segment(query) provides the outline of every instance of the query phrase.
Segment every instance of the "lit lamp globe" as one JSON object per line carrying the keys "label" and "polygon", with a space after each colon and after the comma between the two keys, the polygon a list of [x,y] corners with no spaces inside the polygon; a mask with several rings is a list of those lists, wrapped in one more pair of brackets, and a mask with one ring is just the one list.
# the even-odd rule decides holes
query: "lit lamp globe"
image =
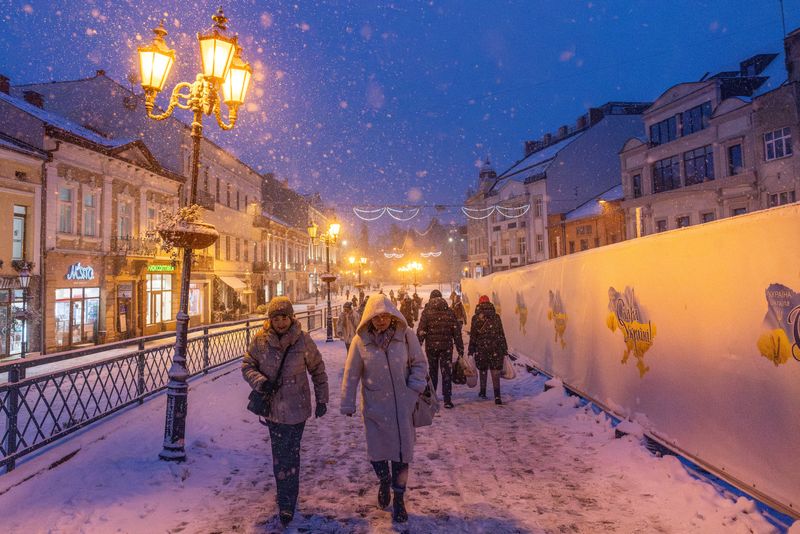
{"label": "lit lamp globe", "polygon": [[164,37],[167,33],[162,21],[159,26],[153,29],[154,36],[152,44],[138,48],[139,61],[141,80],[141,84],[145,92],[160,92],[163,88],[170,71],[175,61],[175,52],[167,46]]}
{"label": "lit lamp globe", "polygon": [[198,33],[198,38],[201,56],[202,74],[209,81],[221,82],[225,80],[234,57],[237,46],[237,38],[228,36],[224,33],[227,29],[227,20],[221,8],[212,18],[216,22],[208,33]]}
{"label": "lit lamp globe", "polygon": [[241,48],[237,47],[235,56],[228,70],[227,75],[222,84],[223,100],[232,110],[243,104],[245,99],[252,73],[250,65],[242,60],[240,56]]}

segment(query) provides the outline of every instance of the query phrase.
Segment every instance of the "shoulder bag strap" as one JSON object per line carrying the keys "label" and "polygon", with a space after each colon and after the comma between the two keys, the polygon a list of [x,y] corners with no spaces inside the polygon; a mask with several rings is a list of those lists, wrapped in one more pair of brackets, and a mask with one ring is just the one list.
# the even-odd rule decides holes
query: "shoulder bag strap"
{"label": "shoulder bag strap", "polygon": [[277,372],[274,381],[276,391],[280,384],[280,379],[286,358],[288,353],[291,349],[292,345],[289,345],[283,353],[281,361]]}

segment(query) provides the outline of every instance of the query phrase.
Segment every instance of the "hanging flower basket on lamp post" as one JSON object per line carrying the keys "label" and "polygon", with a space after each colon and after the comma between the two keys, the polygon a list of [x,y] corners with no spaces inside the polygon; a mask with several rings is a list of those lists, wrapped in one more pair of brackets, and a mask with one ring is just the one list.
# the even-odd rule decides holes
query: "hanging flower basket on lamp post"
{"label": "hanging flower basket on lamp post", "polygon": [[159,235],[165,243],[169,243],[173,248],[182,249],[190,248],[194,250],[207,248],[217,241],[219,234],[211,223],[180,221],[170,225],[159,226],[158,231]]}
{"label": "hanging flower basket on lamp post", "polygon": [[181,208],[177,213],[163,217],[156,231],[163,241],[162,248],[168,252],[173,249],[205,249],[217,241],[219,234],[213,225],[199,221],[199,206],[193,205],[187,208]]}

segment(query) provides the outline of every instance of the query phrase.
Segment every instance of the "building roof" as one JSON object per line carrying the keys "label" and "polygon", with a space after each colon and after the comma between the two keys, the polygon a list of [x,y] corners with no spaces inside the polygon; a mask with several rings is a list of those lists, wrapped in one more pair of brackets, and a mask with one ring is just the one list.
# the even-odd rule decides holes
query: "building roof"
{"label": "building roof", "polygon": [[585,131],[580,131],[568,137],[547,146],[530,154],[516,163],[497,180],[509,178],[521,182],[532,181],[544,175],[549,166],[561,150],[579,138]]}
{"label": "building roof", "polygon": [[5,102],[57,129],[89,141],[97,145],[107,148],[117,148],[134,143],[132,139],[110,139],[75,123],[61,116],[28,103],[22,99],[17,98],[4,93],[0,92],[0,100]]}
{"label": "building roof", "polygon": [[0,147],[40,159],[49,159],[49,156],[47,152],[4,134],[0,132]]}
{"label": "building roof", "polygon": [[565,216],[565,220],[569,221],[601,216],[603,209],[600,201],[608,202],[624,200],[623,186],[620,184],[611,188],[597,197],[591,199],[575,209],[569,212]]}

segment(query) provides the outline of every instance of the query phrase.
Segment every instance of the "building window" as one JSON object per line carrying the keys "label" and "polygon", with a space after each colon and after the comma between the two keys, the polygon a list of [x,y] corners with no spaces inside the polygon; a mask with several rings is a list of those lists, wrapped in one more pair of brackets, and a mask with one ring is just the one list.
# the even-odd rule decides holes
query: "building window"
{"label": "building window", "polygon": [[575,252],[575,243],[574,241],[570,241],[569,244],[569,253],[571,254]]}
{"label": "building window", "polygon": [[54,317],[56,345],[60,347],[96,341],[96,337],[99,314],[100,287],[88,288],[64,288],[55,290],[55,313]]}
{"label": "building window", "polygon": [[498,226],[493,226],[492,229],[493,232],[498,232],[502,229],[501,228],[498,224]]}
{"label": "building window", "polygon": [[674,116],[659,122],[650,127],[650,141],[655,145],[657,145],[669,142],[677,138],[677,116]]}
{"label": "building window", "polygon": [[713,151],[711,144],[706,146],[690,151],[684,153],[685,174],[685,185],[687,186],[713,180],[714,176]]}
{"label": "building window", "polygon": [[524,236],[520,236],[518,237],[517,238],[517,254],[523,256],[523,257],[527,255],[527,250],[526,241]]}
{"label": "building window", "polygon": [[240,193],[237,189],[236,194],[236,209],[239,210],[241,209],[240,204]]}
{"label": "building window", "polygon": [[542,253],[544,248],[544,236],[541,234],[536,234],[536,252],[538,253]]}
{"label": "building window", "polygon": [[128,200],[124,200],[118,202],[118,222],[117,237],[130,237],[132,234],[132,202]]}
{"label": "building window", "polygon": [[216,199],[217,203],[221,203],[221,191],[220,182],[221,182],[218,178],[216,181]]}
{"label": "building window", "polygon": [[714,221],[716,217],[715,218],[715,214],[712,210],[712,212],[707,212],[701,213],[700,217],[703,224],[704,223]]}
{"label": "building window", "polygon": [[633,197],[638,198],[642,196],[642,183],[641,176],[642,175],[638,174],[633,176],[631,180]]}
{"label": "building window", "polygon": [[215,244],[215,258],[216,260],[220,260],[221,258],[222,240],[218,239]]}
{"label": "building window", "polygon": [[667,230],[667,223],[666,219],[655,220],[656,228],[656,232],[663,232]]}
{"label": "building window", "polygon": [[543,215],[543,201],[541,197],[536,197],[535,201],[534,202],[534,217],[541,218]]}
{"label": "building window", "polygon": [[74,192],[73,188],[63,187],[59,189],[58,196],[59,194],[58,210],[58,232],[62,233],[73,234],[74,203]]}
{"label": "building window", "polygon": [[781,129],[776,130],[764,134],[765,150],[765,159],[768,161],[785,157],[792,155],[792,144],[790,128],[786,127]]}
{"label": "building window", "polygon": [[712,112],[711,107],[711,102],[709,101],[683,112],[682,117],[682,135],[685,136],[701,130],[707,128],[709,124],[710,118]]}
{"label": "building window", "polygon": [[503,236],[501,239],[501,246],[500,255],[508,255],[510,252],[509,247],[510,249],[510,240],[508,236]]}
{"label": "building window", "polygon": [[583,251],[588,250],[589,248],[589,243],[588,239],[581,239],[580,242],[580,250]]}
{"label": "building window", "polygon": [[150,325],[171,320],[172,307],[171,305],[172,289],[171,285],[172,279],[172,274],[147,274],[147,297],[146,324]]}
{"label": "building window", "polygon": [[157,226],[158,220],[158,208],[154,205],[148,205],[146,211],[146,226],[148,230],[155,230]]}
{"label": "building window", "polygon": [[244,240],[243,245],[243,261],[247,262],[249,257],[249,244],[247,240]]}
{"label": "building window", "polygon": [[515,222],[511,223],[509,223],[507,227],[509,229],[513,229],[517,228],[517,223]]}
{"label": "building window", "polygon": [[594,240],[594,245],[595,247],[599,247],[600,245],[600,239],[599,237],[595,237]]}
{"label": "building window", "polygon": [[225,259],[226,261],[230,261],[231,256],[230,245],[230,236],[226,235],[225,238]]}
{"label": "building window", "polygon": [[739,174],[743,171],[743,163],[742,144],[736,144],[728,147],[728,174],[731,176]]}
{"label": "building window", "polygon": [[83,236],[96,236],[97,212],[97,197],[96,193],[90,192],[85,192],[83,196]]}
{"label": "building window", "polygon": [[676,228],[681,228],[690,226],[690,220],[689,216],[681,216],[676,218]]}
{"label": "building window", "polygon": [[747,213],[747,211],[746,207],[738,207],[736,208],[732,208],[731,212],[731,216],[735,216],[742,215]]}
{"label": "building window", "polygon": [[25,259],[26,218],[27,212],[27,207],[19,205],[14,205],[13,212],[12,246],[12,260],[21,260]]}
{"label": "building window", "polygon": [[235,260],[238,261],[240,260],[240,238],[235,238]]}
{"label": "building window", "polygon": [[[796,195],[795,191],[785,191],[783,192],[769,195],[769,207],[772,207],[796,202]],[[15,208],[16,211],[16,205]]]}
{"label": "building window", "polygon": [[674,156],[656,162],[653,166],[653,192],[656,193],[672,190],[680,187],[680,161],[678,156]]}
{"label": "building window", "polygon": [[198,316],[202,314],[203,306],[203,296],[201,288],[197,284],[191,283],[189,290],[188,313],[191,316]]}
{"label": "building window", "polygon": [[586,225],[582,225],[577,227],[576,230],[577,235],[591,235],[592,233],[592,226],[593,225],[590,224]]}
{"label": "building window", "polygon": [[227,184],[226,185],[226,206],[230,208],[231,206],[231,184],[229,183]]}

